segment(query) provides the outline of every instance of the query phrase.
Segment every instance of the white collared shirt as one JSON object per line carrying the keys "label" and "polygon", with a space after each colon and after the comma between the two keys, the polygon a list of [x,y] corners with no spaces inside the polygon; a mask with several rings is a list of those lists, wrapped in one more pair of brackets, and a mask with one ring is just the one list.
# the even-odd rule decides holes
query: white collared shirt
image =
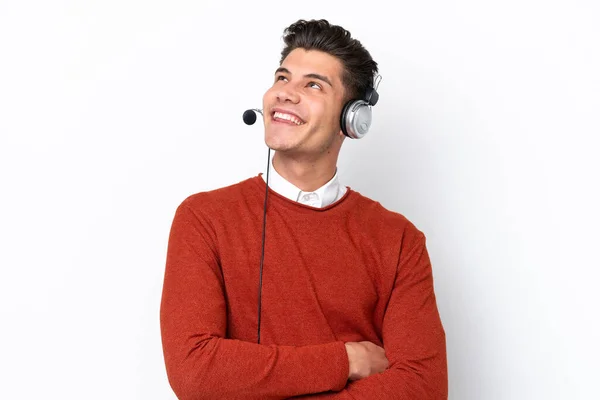
{"label": "white collared shirt", "polygon": [[[337,169],[333,178],[325,184],[313,192],[304,192],[281,176],[274,168],[271,160],[271,164],[269,174],[269,180],[268,185],[272,190],[289,199],[303,204],[318,208],[325,207],[340,199],[346,192],[347,188],[339,183]],[[266,173],[261,175],[266,182]]]}

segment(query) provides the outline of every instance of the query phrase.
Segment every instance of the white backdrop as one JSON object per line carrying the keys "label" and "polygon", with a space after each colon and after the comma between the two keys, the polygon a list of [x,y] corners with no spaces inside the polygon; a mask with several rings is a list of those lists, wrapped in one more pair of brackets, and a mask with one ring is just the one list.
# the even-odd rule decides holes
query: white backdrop
{"label": "white backdrop", "polygon": [[600,7],[597,1],[336,1],[269,2],[147,1],[0,1],[0,399],[173,399],[163,364],[158,315],[168,233],[176,206],[189,194],[234,183],[261,172],[267,161],[261,126],[245,127],[240,117],[245,108],[258,107],[279,60],[283,28],[298,19],[325,18],[350,30],[372,53],[383,77],[372,132],[361,141],[345,141],[338,169],[345,184],[407,216],[427,235],[440,311],[447,335],[450,399],[600,399],[597,383],[600,333],[598,281],[599,165],[597,157],[600,129]]}

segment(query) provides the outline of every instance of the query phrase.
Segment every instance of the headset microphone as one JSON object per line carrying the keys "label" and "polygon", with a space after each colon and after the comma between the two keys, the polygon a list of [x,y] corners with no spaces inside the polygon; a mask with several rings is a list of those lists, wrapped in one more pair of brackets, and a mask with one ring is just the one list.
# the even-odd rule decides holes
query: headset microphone
{"label": "headset microphone", "polygon": [[263,115],[262,110],[258,109],[247,109],[243,114],[243,121],[248,125],[253,125],[256,121],[257,118],[256,113],[261,113],[259,114]]}
{"label": "headset microphone", "polygon": [[[271,149],[268,148],[266,180],[266,186],[263,213],[262,241],[261,252],[261,257],[259,269],[258,297],[257,324],[257,343],[260,344],[261,317],[262,299],[262,282],[264,258],[266,227],[266,218],[267,204],[269,188],[268,183],[269,185],[270,153]],[[248,109],[243,114],[243,121],[248,125],[253,125],[256,121],[256,113],[260,113],[264,117],[262,110],[258,109]]]}

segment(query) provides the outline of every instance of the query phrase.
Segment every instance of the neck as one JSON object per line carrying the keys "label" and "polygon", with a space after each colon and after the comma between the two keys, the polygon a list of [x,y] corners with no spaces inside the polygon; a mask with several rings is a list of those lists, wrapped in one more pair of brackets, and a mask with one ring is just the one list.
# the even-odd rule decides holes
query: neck
{"label": "neck", "polygon": [[286,156],[284,153],[276,152],[273,158],[273,166],[279,175],[303,191],[311,192],[316,190],[333,178],[336,172],[337,157],[328,159],[312,160],[300,160],[296,158]]}

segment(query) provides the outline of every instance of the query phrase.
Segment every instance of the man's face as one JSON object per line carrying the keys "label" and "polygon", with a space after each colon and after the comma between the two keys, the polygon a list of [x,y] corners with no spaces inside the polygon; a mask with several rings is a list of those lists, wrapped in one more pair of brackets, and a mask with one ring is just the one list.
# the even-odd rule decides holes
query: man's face
{"label": "man's face", "polygon": [[289,154],[313,157],[325,153],[336,139],[341,144],[343,138],[340,128],[339,119],[343,105],[344,89],[341,79],[343,67],[338,59],[324,52],[298,48],[290,52],[276,72],[273,86],[263,95],[263,107],[266,144],[272,149]]}

